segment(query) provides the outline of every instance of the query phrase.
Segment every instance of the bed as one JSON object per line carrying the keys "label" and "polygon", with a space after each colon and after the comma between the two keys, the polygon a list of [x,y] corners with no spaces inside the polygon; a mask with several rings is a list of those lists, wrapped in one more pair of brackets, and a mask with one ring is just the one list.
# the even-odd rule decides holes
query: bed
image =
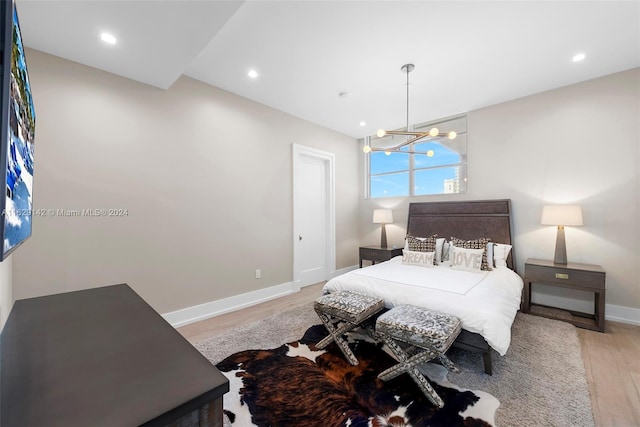
{"label": "bed", "polygon": [[[461,319],[463,330],[453,346],[483,354],[485,373],[492,374],[491,348],[501,355],[506,353],[510,343],[512,325],[520,305],[523,281],[513,270],[514,262],[513,247],[505,261],[506,266],[479,273],[453,270],[447,265],[426,268],[402,264],[402,257],[396,257],[389,261],[356,270],[334,278],[325,284],[323,293],[347,290],[374,295],[383,299],[387,309],[399,304],[412,304],[448,313]],[[466,240],[486,237],[497,243],[512,245],[510,199],[469,201],[410,203],[406,235],[424,237],[435,234],[448,239],[453,236]]]}

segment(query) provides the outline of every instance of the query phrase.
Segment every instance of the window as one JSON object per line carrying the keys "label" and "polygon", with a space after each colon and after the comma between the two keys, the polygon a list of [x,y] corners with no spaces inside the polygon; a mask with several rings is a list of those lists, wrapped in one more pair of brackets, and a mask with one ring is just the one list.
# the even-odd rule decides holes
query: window
{"label": "window", "polygon": [[[454,139],[443,138],[436,140],[421,140],[400,149],[408,153],[394,152],[387,153],[379,151],[367,153],[368,193],[371,198],[402,196],[412,196],[455,193],[465,193],[467,189],[467,116],[460,116],[452,118],[418,125],[413,130],[426,133],[435,126],[442,132],[456,131],[458,136]],[[389,135],[382,138],[370,137],[372,147],[382,148],[394,146],[406,140],[407,136]],[[411,150],[428,154],[411,154]]]}

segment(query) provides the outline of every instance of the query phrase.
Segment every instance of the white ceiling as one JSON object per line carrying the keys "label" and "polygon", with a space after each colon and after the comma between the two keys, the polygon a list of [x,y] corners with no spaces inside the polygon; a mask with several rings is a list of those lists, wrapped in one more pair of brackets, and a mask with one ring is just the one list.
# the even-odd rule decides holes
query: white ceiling
{"label": "white ceiling", "polygon": [[[403,64],[412,62],[417,66],[410,76],[410,122],[425,122],[627,69],[640,66],[640,1],[319,1],[109,0],[17,0],[24,43],[29,47],[167,90],[183,74],[356,138],[375,133],[378,128],[399,128],[406,123],[406,75],[399,70]],[[106,45],[99,40],[100,31],[109,31],[119,39],[115,46]],[[580,51],[587,55],[584,61],[574,64],[570,58]],[[247,71],[254,67],[260,76],[254,80],[247,78]],[[350,92],[346,99],[338,95],[343,91]]]}

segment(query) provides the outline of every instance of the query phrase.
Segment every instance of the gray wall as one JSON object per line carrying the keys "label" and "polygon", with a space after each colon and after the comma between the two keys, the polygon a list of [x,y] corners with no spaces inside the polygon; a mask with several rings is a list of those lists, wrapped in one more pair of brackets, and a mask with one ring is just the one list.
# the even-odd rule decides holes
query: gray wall
{"label": "gray wall", "polygon": [[[522,274],[524,261],[529,257],[554,259],[556,228],[539,225],[542,205],[567,203],[583,205],[584,227],[566,227],[567,254],[569,261],[602,265],[607,272],[607,304],[640,309],[639,244],[640,240],[639,153],[640,131],[640,68],[627,71],[470,112],[468,116],[468,133],[469,182],[467,194],[459,195],[365,200],[361,207],[361,234],[363,243],[374,244],[379,241],[379,227],[371,223],[372,210],[380,206],[393,208],[395,223],[386,227],[390,244],[402,245],[405,233],[408,202],[415,201],[507,198],[512,200],[517,268]],[[592,309],[589,295],[538,286],[534,300],[566,306],[567,300],[577,299],[577,306],[567,308]]]}
{"label": "gray wall", "polygon": [[[336,153],[336,230],[337,234],[336,269],[357,264],[359,181],[356,165],[360,154],[356,140],[183,76],[167,92],[30,49],[27,54],[37,113],[36,158],[34,189],[34,209],[127,208],[127,217],[46,216],[34,217],[33,236],[13,256],[13,296],[17,299],[126,282],[159,312],[164,313],[292,281],[292,143]],[[262,279],[255,279],[255,269],[262,269]]]}
{"label": "gray wall", "polygon": [[10,256],[1,263],[0,264],[0,330],[2,330],[11,310],[14,302],[12,292],[13,292],[12,277],[12,256]]}

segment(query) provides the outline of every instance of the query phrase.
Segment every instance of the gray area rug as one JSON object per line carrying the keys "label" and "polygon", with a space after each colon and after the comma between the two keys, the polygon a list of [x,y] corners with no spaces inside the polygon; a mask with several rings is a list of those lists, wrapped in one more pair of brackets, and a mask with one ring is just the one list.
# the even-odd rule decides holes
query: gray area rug
{"label": "gray area rug", "polygon": [[[493,353],[494,373],[491,377],[483,373],[482,356],[457,349],[451,349],[451,359],[462,369],[461,373],[449,373],[447,377],[449,381],[463,388],[486,391],[501,401],[496,414],[496,425],[501,426],[562,426],[589,427],[594,425],[591,404],[579,339],[574,326],[564,322],[518,313],[512,329],[512,342],[508,352],[503,358]],[[313,309],[313,304],[309,303],[244,326],[239,327],[227,333],[202,340],[195,344],[196,348],[214,364],[239,351],[251,349],[269,349],[300,339],[307,328],[320,322]]]}

